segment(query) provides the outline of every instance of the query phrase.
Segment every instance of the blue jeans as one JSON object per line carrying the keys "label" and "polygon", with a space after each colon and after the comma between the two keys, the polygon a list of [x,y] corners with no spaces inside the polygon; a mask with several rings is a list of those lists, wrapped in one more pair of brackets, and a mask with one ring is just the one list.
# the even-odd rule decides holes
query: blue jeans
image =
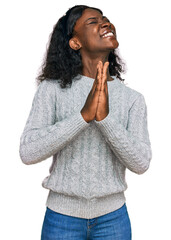
{"label": "blue jeans", "polygon": [[41,236],[41,240],[62,240],[60,239],[67,240],[93,240],[97,239],[102,240],[131,240],[131,225],[129,217],[127,210],[126,203],[121,208],[105,215],[90,219],[79,218],[66,215],[55,212],[47,207],[42,228]]}

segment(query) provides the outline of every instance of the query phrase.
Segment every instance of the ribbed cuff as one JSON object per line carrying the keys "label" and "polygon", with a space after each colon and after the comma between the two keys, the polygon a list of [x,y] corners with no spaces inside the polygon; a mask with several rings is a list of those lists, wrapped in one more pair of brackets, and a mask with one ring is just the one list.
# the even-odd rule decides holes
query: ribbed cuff
{"label": "ribbed cuff", "polygon": [[109,112],[109,113],[103,120],[99,121],[94,120],[94,122],[98,128],[100,128],[102,132],[103,132],[105,136],[110,136],[113,132],[114,134],[114,130],[119,128],[119,130],[121,130],[121,126],[113,116],[111,112]]}

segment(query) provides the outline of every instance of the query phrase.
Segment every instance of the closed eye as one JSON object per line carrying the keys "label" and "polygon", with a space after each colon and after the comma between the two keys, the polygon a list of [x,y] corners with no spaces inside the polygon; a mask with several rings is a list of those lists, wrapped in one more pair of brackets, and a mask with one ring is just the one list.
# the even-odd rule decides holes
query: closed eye
{"label": "closed eye", "polygon": [[88,24],[93,24],[98,22],[91,22]]}
{"label": "closed eye", "polygon": [[[96,21],[97,22],[94,21],[89,23],[89,24],[93,24],[98,22]],[[107,18],[105,21],[106,22],[110,22]]]}

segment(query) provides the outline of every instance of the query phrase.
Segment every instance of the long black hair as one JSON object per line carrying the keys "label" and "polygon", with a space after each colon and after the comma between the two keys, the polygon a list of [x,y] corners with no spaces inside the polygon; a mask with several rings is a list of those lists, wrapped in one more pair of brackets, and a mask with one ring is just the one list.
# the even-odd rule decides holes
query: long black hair
{"label": "long black hair", "polygon": [[[47,49],[45,58],[42,67],[41,72],[37,78],[37,82],[38,84],[44,80],[59,80],[61,88],[65,88],[69,86],[70,87],[72,83],[72,79],[78,75],[78,74],[82,74],[82,60],[81,55],[79,50],[75,51],[69,45],[69,41],[72,37],[74,27],[77,20],[81,17],[84,10],[90,8],[98,11],[102,14],[104,13],[100,9],[83,5],[76,5],[67,11],[65,15],[60,18],[54,27],[52,32],[50,36],[49,45]],[[120,76],[123,71],[124,73],[124,64],[123,62],[116,52],[116,49],[110,52],[108,59],[109,63],[109,72],[111,76],[117,76],[121,81],[125,81]]]}

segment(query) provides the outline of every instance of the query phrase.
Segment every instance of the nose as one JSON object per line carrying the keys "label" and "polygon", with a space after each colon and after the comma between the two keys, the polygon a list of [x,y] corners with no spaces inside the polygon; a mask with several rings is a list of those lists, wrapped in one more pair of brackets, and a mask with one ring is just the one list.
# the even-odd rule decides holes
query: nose
{"label": "nose", "polygon": [[109,22],[103,22],[101,25],[102,28],[107,27],[111,27],[111,23]]}

